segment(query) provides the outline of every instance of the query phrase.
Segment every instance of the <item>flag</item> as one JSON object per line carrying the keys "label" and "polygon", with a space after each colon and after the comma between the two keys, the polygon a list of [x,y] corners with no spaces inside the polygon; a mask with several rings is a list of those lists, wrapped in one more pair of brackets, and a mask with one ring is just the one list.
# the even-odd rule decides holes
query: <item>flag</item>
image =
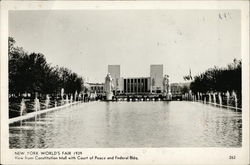
{"label": "flag", "polygon": [[189,75],[183,77],[184,80],[192,80],[191,69],[189,69]]}

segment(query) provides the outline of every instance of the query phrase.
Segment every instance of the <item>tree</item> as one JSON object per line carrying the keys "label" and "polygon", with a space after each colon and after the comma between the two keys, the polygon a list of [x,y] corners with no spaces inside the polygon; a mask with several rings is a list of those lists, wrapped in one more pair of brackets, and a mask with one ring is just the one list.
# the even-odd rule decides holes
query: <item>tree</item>
{"label": "tree", "polygon": [[217,67],[211,68],[207,70],[199,75],[195,76],[194,80],[191,84],[191,90],[196,93],[196,92],[200,92],[204,93],[212,91],[214,92],[218,92],[235,91],[239,94],[241,93],[241,60],[238,60],[234,59],[233,63],[229,64],[226,68],[219,68]]}
{"label": "tree", "polygon": [[184,94],[189,92],[190,88],[186,85],[185,85],[181,87],[181,93]]}
{"label": "tree", "polygon": [[72,94],[76,91],[79,93],[83,88],[83,79],[75,73],[68,69],[63,67],[53,67],[48,64],[44,55],[40,53],[34,53],[28,54],[23,48],[15,46],[15,40],[11,37],[9,37],[9,93],[17,95],[27,92],[33,94],[37,93],[46,94],[55,94],[60,92],[61,88],[65,89],[66,93],[70,93]]}
{"label": "tree", "polygon": [[9,40],[8,44],[9,56],[9,92],[13,94],[18,94],[23,92],[23,86],[26,84],[23,84],[23,74],[21,69],[24,65],[24,59],[27,55],[27,51],[26,53],[23,48],[19,47],[17,47],[13,44],[15,44],[15,40],[14,39],[10,37]]}

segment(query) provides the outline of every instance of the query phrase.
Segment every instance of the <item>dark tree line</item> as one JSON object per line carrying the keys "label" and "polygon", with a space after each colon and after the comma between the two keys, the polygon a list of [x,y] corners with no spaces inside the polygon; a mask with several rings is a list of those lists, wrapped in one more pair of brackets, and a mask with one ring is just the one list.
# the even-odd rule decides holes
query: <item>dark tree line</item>
{"label": "dark tree line", "polygon": [[83,88],[83,79],[75,73],[68,69],[63,67],[53,66],[47,63],[46,59],[44,55],[40,53],[28,53],[22,48],[15,45],[15,40],[11,37],[9,37],[9,94],[17,96],[24,93],[29,93],[33,96],[35,93],[44,94],[59,94],[62,88],[64,88],[65,93],[72,94],[76,91],[79,93]]}
{"label": "dark tree line", "polygon": [[242,70],[242,65],[241,60],[238,60],[234,59],[233,63],[229,64],[226,68],[220,68],[216,67],[209,69],[203,73],[194,77],[194,79],[190,86],[191,90],[195,93],[200,92],[204,93],[209,92],[224,92],[228,91],[230,92],[234,91],[238,94],[241,94]]}

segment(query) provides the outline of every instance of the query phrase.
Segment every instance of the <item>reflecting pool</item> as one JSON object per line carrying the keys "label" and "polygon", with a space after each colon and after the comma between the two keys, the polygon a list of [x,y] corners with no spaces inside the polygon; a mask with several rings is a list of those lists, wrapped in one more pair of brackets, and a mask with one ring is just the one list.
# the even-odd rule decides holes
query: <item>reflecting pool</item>
{"label": "reflecting pool", "polygon": [[84,103],[38,116],[34,118],[20,122],[10,124],[9,130],[10,134],[9,141],[10,148],[90,148],[117,147],[115,148],[136,147],[138,148],[143,147],[241,147],[242,139],[242,118],[241,113],[226,109],[219,108],[214,106],[196,102],[174,101],[169,102],[94,102]]}

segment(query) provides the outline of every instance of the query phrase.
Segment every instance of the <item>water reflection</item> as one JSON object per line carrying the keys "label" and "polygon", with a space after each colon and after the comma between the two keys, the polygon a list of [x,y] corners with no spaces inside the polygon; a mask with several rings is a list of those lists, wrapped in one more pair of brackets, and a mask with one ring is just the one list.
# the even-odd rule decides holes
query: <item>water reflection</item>
{"label": "water reflection", "polygon": [[242,142],[242,120],[241,113],[195,102],[174,101],[172,102],[94,102],[86,103],[49,113],[40,115],[35,118],[24,121],[11,124],[9,129],[10,135],[9,140],[10,148],[73,148],[96,147],[240,147]]}

